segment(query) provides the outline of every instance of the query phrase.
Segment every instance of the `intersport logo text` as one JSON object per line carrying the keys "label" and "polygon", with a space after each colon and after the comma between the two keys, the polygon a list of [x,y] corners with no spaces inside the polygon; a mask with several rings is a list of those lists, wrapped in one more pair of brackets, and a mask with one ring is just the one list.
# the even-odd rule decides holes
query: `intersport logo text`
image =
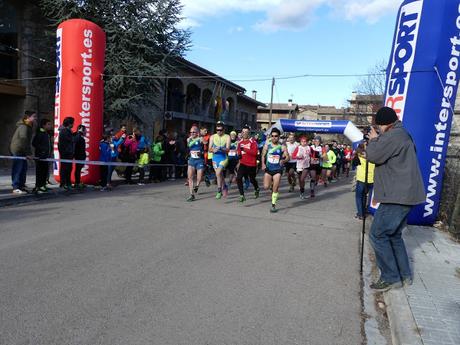
{"label": "intersport logo text", "polygon": [[400,120],[403,120],[405,106],[407,97],[407,92],[411,76],[416,50],[423,4],[423,0],[419,0],[407,4],[402,7],[398,18],[397,27],[394,40],[394,46],[391,58],[391,69],[389,75],[386,93],[386,106],[393,108],[398,115]]}

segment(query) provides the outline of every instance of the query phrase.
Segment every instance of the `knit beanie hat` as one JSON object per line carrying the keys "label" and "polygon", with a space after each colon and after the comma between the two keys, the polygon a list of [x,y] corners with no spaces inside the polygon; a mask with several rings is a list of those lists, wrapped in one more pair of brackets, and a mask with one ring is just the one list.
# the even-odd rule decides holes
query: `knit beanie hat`
{"label": "knit beanie hat", "polygon": [[377,111],[375,119],[375,123],[378,125],[388,125],[393,123],[397,121],[398,117],[396,113],[392,108],[388,107],[382,107]]}

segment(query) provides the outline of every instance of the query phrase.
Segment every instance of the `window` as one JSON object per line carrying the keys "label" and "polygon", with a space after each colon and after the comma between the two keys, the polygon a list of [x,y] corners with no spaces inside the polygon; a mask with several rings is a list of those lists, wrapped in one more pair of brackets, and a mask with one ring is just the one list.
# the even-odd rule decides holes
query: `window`
{"label": "window", "polygon": [[321,116],[321,120],[325,120],[328,118],[325,116]]}
{"label": "window", "polygon": [[18,48],[17,10],[5,0],[0,0],[0,73],[0,77],[8,79],[14,79],[18,78],[18,52],[14,49]]}

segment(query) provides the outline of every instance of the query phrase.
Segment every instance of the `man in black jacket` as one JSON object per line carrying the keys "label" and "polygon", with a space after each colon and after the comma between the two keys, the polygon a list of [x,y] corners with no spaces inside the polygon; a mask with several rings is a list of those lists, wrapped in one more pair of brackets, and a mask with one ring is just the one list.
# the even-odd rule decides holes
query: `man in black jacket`
{"label": "man in black jacket", "polygon": [[[86,128],[84,125],[80,125],[77,127],[77,131],[74,135],[74,158],[77,160],[86,160],[86,141],[85,143]],[[81,171],[84,166],[84,164],[75,163],[75,167],[74,178],[75,188],[82,188],[85,186],[81,182]]]}
{"label": "man in black jacket", "polygon": [[[35,157],[41,159],[46,159],[51,157],[52,149],[51,138],[50,133],[52,129],[53,123],[48,119],[42,119],[40,122],[40,127],[32,142],[32,146],[34,147],[35,151]],[[49,162],[37,160],[36,163],[36,184],[35,191],[38,193],[44,193],[48,191],[46,185],[49,167]]]}
{"label": "man in black jacket", "polygon": [[[62,125],[59,130],[58,143],[58,148],[60,159],[72,160],[74,155],[74,144],[73,135],[71,130],[74,124],[74,118],[70,117],[66,117],[64,120]],[[68,191],[71,187],[71,179],[72,163],[60,162],[60,186]]]}

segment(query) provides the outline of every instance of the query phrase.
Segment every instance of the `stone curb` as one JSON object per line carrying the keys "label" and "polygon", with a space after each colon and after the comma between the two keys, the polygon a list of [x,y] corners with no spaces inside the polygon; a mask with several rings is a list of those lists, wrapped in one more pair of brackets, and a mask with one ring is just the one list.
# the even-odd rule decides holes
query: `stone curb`
{"label": "stone curb", "polygon": [[418,330],[418,327],[412,314],[404,288],[390,290],[384,293],[384,300],[386,305],[386,309],[390,325],[392,339],[393,345],[423,345],[423,343]]}

